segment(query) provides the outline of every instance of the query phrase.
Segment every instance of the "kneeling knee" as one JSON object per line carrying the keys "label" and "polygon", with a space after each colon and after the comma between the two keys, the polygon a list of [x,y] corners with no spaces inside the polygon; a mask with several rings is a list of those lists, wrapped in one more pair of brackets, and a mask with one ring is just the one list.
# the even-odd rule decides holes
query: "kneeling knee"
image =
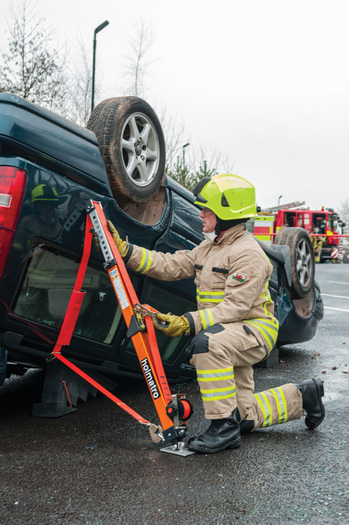
{"label": "kneeling knee", "polygon": [[222,325],[217,324],[210,327],[201,331],[192,339],[190,350],[192,356],[196,354],[209,353],[209,334],[216,334],[225,330]]}

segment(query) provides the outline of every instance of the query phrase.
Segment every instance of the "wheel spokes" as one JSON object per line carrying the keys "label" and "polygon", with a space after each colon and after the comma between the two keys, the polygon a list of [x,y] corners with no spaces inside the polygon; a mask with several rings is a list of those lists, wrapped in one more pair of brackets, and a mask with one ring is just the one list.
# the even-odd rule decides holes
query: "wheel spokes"
{"label": "wheel spokes", "polygon": [[138,128],[137,121],[135,116],[133,116],[129,119],[128,124],[130,131],[130,141],[135,142],[139,139],[140,135],[139,129]]}
{"label": "wheel spokes", "polygon": [[127,150],[127,152],[135,153],[135,148],[134,143],[135,142],[124,139],[122,139],[121,142],[121,146],[123,150]]}
{"label": "wheel spokes", "polygon": [[159,156],[157,151],[156,150],[152,150],[149,148],[147,148],[146,153],[146,159],[149,161],[155,161],[157,160]]}
{"label": "wheel spokes", "polygon": [[147,174],[147,172],[146,167],[144,162],[138,162],[137,164],[137,168],[139,176],[139,177],[137,180],[138,182],[147,183],[149,178]]}
{"label": "wheel spokes", "polygon": [[140,137],[145,145],[148,145],[149,137],[149,136],[152,131],[152,126],[148,123],[146,123],[141,133],[140,132]]}
{"label": "wheel spokes", "polygon": [[132,155],[130,156],[129,157],[129,161],[127,165],[126,164],[125,169],[129,178],[131,179],[133,178],[132,176],[137,166],[137,159],[136,155]]}
{"label": "wheel spokes", "polygon": [[132,182],[139,186],[146,186],[152,181],[156,174],[158,163],[160,159],[160,147],[155,128],[151,122],[142,114],[134,114],[128,120],[124,128],[121,144],[126,173]]}
{"label": "wheel spokes", "polygon": [[311,274],[311,267],[310,269],[311,261],[311,255],[308,248],[307,244],[303,239],[297,248],[296,268],[300,283],[304,286],[310,278]]}

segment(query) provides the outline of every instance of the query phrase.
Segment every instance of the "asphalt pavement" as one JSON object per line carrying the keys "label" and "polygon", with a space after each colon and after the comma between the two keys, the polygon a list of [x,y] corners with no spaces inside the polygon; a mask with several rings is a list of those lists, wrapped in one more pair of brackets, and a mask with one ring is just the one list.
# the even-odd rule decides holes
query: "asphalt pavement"
{"label": "asphalt pavement", "polygon": [[[319,377],[324,381],[326,417],[321,426],[313,432],[307,429],[302,419],[244,435],[241,448],[216,454],[181,457],[163,453],[150,439],[147,429],[101,394],[79,405],[75,413],[56,419],[35,418],[31,414],[33,402],[39,401],[43,377],[41,372],[31,370],[23,377],[12,376],[0,389],[0,525],[112,525],[116,524],[165,525],[172,523],[198,525],[226,525],[237,522],[254,524],[312,523],[316,524],[349,523],[349,453],[348,438],[349,346],[348,325],[349,303],[349,265],[322,264],[316,266],[316,276],[321,288],[325,309],[325,315],[312,342],[280,348],[280,363],[275,367],[255,369],[256,391],[290,382],[298,383],[305,379]],[[149,395],[143,382],[128,381],[119,383],[115,394],[146,418],[157,423],[157,418]],[[172,386],[172,392],[185,392],[196,408],[189,424],[188,437],[206,429],[197,383]]]}

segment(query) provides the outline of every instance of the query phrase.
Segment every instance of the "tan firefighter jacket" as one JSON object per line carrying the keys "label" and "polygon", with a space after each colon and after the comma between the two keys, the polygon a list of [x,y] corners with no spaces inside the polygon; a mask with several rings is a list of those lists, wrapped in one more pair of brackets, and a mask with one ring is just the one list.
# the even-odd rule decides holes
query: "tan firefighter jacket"
{"label": "tan firefighter jacket", "polygon": [[274,316],[274,306],[268,288],[268,283],[272,270],[272,265],[252,234],[246,231],[244,224],[239,224],[225,232],[219,242],[206,240],[192,250],[180,250],[172,254],[153,251],[130,244],[128,252],[124,260],[128,267],[136,271],[164,281],[171,281],[189,278],[193,278],[196,285],[198,310],[186,313],[191,328],[190,335],[195,335],[202,330],[216,324],[224,324],[242,321],[246,326],[246,330],[251,330],[261,344],[271,350],[277,340],[278,322]]}

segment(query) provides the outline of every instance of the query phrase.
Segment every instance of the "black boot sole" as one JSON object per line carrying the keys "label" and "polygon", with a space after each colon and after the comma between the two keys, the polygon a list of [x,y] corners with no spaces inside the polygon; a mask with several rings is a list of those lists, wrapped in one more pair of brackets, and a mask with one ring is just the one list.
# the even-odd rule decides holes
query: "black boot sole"
{"label": "black boot sole", "polygon": [[325,415],[325,409],[321,399],[324,395],[324,387],[323,382],[319,379],[313,379],[313,381],[316,387],[318,396],[319,404],[320,404],[321,416],[316,422],[310,420],[308,416],[306,416],[305,421],[306,426],[311,430],[315,429],[316,428],[321,424],[324,419]]}

